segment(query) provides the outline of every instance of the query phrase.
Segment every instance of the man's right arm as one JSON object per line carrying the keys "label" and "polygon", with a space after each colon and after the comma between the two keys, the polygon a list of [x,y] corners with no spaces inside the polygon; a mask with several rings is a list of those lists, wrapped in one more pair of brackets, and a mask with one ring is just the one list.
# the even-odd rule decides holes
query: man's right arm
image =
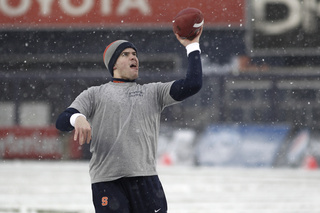
{"label": "man's right arm", "polygon": [[71,116],[77,113],[80,113],[77,109],[73,108],[67,108],[65,111],[60,114],[56,122],[56,128],[61,131],[72,131],[74,128],[75,127],[71,125],[70,120]]}
{"label": "man's right arm", "polygon": [[85,142],[90,143],[91,139],[91,127],[87,120],[85,116],[78,111],[77,109],[73,108],[67,108],[64,112],[60,114],[56,122],[56,128],[62,131],[71,131],[75,128],[74,139],[74,140],[79,142],[80,145],[83,145]]}

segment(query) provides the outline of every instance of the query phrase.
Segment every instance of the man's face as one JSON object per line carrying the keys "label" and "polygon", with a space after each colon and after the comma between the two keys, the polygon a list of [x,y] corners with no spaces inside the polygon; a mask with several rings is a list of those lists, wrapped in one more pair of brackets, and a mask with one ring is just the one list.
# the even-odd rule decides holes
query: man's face
{"label": "man's face", "polygon": [[136,51],[132,48],[126,48],[120,55],[117,60],[114,66],[114,78],[117,78],[129,80],[133,80],[138,78],[139,64],[139,60],[138,60]]}

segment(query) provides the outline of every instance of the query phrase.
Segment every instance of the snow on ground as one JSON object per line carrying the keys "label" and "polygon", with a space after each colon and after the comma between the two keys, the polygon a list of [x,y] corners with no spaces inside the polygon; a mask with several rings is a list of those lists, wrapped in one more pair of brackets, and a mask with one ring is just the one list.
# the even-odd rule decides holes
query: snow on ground
{"label": "snow on ground", "polygon": [[[300,169],[272,169],[197,167],[160,166],[158,169],[167,197],[169,208],[169,213],[283,213],[320,213],[320,170],[311,171]],[[77,162],[67,161],[1,161],[0,166],[0,213],[63,213],[89,213],[94,212],[91,197],[90,181],[88,171],[88,162],[84,161]]]}

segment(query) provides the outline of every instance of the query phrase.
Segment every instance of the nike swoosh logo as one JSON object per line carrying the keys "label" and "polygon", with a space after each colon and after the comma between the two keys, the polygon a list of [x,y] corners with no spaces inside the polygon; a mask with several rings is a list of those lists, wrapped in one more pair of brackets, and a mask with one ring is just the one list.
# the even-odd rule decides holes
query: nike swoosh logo
{"label": "nike swoosh logo", "polygon": [[159,212],[161,209],[161,208],[157,210],[154,210],[155,213]]}
{"label": "nike swoosh logo", "polygon": [[195,28],[201,27],[204,23],[204,18],[201,23],[196,23],[192,26]]}

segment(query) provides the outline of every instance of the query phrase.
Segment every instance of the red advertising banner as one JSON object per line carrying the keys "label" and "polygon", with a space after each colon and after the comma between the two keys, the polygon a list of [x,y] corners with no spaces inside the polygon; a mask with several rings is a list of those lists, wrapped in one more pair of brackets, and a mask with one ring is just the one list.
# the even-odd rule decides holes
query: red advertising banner
{"label": "red advertising banner", "polygon": [[0,153],[2,158],[9,159],[17,158],[30,159],[60,159],[62,156],[62,152],[63,152],[61,143],[58,142],[58,132],[55,127],[35,128],[13,127],[6,128],[0,128]]}
{"label": "red advertising banner", "polygon": [[245,0],[187,0],[183,1],[165,0],[0,0],[0,28],[22,28],[26,27],[30,28],[62,28],[79,27],[83,28],[90,27],[162,27],[171,27],[171,23],[174,16],[181,10],[188,7],[194,7],[199,9],[203,12],[205,19],[205,23],[207,27],[241,27],[245,22]]}

